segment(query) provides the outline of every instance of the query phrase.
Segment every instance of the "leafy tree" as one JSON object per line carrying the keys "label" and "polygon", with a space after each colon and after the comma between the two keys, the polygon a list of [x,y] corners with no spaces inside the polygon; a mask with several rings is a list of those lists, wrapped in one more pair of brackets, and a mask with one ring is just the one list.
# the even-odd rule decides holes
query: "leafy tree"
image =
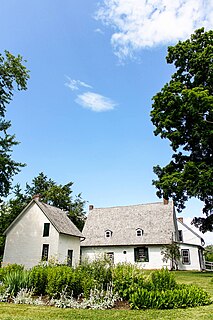
{"label": "leafy tree", "polygon": [[209,262],[213,262],[213,245],[209,245],[205,247],[204,256],[205,256],[205,260]]}
{"label": "leafy tree", "polygon": [[204,32],[203,27],[194,33],[191,38],[176,45],[168,48],[167,63],[175,65],[176,71],[171,77],[170,82],[165,85],[153,98],[154,102],[152,106],[151,119],[156,128],[153,134],[169,139],[171,147],[173,151],[172,159],[165,167],[155,166],[154,171],[158,178],[152,182],[158,190],[157,196],[167,198],[172,197],[175,205],[179,212],[185,208],[185,202],[192,197],[196,197],[204,202],[203,212],[206,218],[194,218],[193,222],[203,233],[207,231],[213,231],[213,217],[212,213],[213,201],[213,98],[213,31]]}
{"label": "leafy tree", "polygon": [[13,146],[17,145],[18,143],[15,139],[15,135],[11,135],[8,131],[11,126],[11,121],[5,120],[6,112],[6,107],[11,101],[13,97],[13,93],[15,89],[22,90],[27,90],[27,81],[29,77],[29,72],[26,67],[22,65],[22,57],[19,55],[16,57],[7,51],[5,51],[5,57],[0,53],[0,197],[4,197],[8,196],[11,186],[13,176],[19,172],[20,168],[24,166],[22,163],[14,161],[11,157],[12,150]]}
{"label": "leafy tree", "polygon": [[72,194],[72,190],[73,182],[70,182],[64,185],[58,184],[53,180],[48,178],[44,173],[40,173],[38,176],[33,179],[31,184],[27,184],[23,193],[21,189],[19,184],[14,187],[14,197],[8,201],[1,204],[0,225],[0,261],[3,254],[5,238],[3,235],[3,233],[12,222],[20,213],[26,206],[31,200],[34,195],[39,194],[40,196],[40,201],[59,208],[65,210],[73,223],[82,231],[86,218],[84,208],[86,201],[82,200],[81,194],[78,194],[73,200]]}
{"label": "leafy tree", "polygon": [[173,243],[163,246],[162,250],[161,251],[162,256],[163,254],[163,259],[162,257],[163,262],[168,262],[168,260],[171,260],[172,264],[171,269],[174,270],[174,269],[178,270],[178,263],[180,259],[180,248],[178,244],[174,242]]}

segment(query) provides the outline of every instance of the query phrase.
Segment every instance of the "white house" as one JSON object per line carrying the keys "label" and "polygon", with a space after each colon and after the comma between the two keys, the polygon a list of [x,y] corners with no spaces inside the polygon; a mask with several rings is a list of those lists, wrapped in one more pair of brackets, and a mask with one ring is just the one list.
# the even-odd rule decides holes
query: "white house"
{"label": "white house", "polygon": [[203,255],[203,247],[204,243],[203,239],[187,226],[183,222],[181,218],[177,219],[174,207],[173,202],[155,203],[105,208],[95,208],[91,205],[89,212],[82,234],[70,220],[65,212],[55,207],[45,204],[34,198],[13,222],[5,232],[6,236],[6,240],[3,261],[3,265],[14,263],[21,264],[28,268],[38,264],[42,260],[56,259],[60,263],[66,263],[74,266],[78,264],[80,260],[80,247],[81,249],[81,259],[86,259],[93,260],[107,254],[115,264],[121,262],[136,263],[140,266],[146,269],[158,269],[164,267],[171,268],[172,261],[163,262],[161,251],[163,246],[176,242],[180,245],[181,255],[181,259],[179,265],[179,270],[201,270],[204,268]]}
{"label": "white house", "polygon": [[42,260],[47,260],[52,258],[62,263],[66,262],[71,265],[75,265],[79,263],[80,255],[80,240],[84,237],[78,229],[70,220],[67,216],[65,212],[55,207],[43,203],[38,200],[38,198],[34,198],[12,223],[5,232],[6,236],[6,240],[3,261],[3,265],[15,263],[24,265],[27,269],[37,264]]}
{"label": "white house", "polygon": [[105,208],[100,208],[94,209],[91,205],[89,212],[84,228],[82,232],[85,238],[81,243],[82,259],[93,260],[104,255],[108,255],[115,264],[125,262],[132,263],[136,263],[145,269],[158,269],[164,267],[171,267],[171,261],[163,262],[161,251],[163,246],[176,242],[180,244],[181,258],[179,265],[179,270],[200,270],[204,268],[203,255],[204,240],[182,222],[177,220],[173,202],[164,201],[164,203],[155,203]]}

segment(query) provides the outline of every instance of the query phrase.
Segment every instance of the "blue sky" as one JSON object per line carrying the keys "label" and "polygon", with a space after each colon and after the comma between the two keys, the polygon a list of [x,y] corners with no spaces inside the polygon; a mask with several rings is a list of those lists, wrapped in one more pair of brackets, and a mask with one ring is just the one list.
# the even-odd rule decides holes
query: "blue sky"
{"label": "blue sky", "polygon": [[[17,139],[21,142],[14,150],[13,157],[18,161],[26,162],[27,166],[14,178],[14,183],[18,182],[23,186],[41,172],[59,183],[64,184],[70,181],[74,181],[74,194],[81,192],[84,199],[98,207],[135,204],[159,201],[155,194],[156,191],[151,182],[155,178],[152,169],[155,164],[165,165],[170,159],[171,153],[168,142],[154,136],[150,115],[152,98],[170,78],[174,67],[166,64],[165,58],[168,45],[174,44],[179,40],[188,38],[195,29],[204,26],[208,29],[212,28],[213,3],[209,0],[155,0],[151,1],[135,0],[77,1],[71,0],[50,1],[30,0],[1,0],[0,11],[0,53],[6,49],[15,55],[19,53],[27,60],[26,65],[30,71],[30,78],[27,91],[15,93],[14,99],[8,108],[7,118],[12,120],[11,132],[16,134]],[[189,220],[195,215],[200,215],[201,204],[196,201],[190,201],[183,215]]]}

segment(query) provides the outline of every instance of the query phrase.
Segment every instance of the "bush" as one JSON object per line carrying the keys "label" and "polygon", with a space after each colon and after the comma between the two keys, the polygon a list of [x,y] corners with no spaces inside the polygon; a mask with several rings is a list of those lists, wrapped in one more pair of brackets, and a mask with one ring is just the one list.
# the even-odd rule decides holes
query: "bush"
{"label": "bush", "polygon": [[112,272],[113,291],[118,293],[121,298],[128,300],[131,293],[133,293],[137,287],[146,287],[147,283],[143,273],[142,270],[135,266],[131,264],[125,264],[119,264],[113,267]]}
{"label": "bush", "polygon": [[50,268],[50,267],[43,265],[40,265],[33,267],[30,272],[30,280],[31,284],[34,289],[34,293],[39,295],[43,294],[42,295],[46,293],[47,279],[48,271]]}
{"label": "bush", "polygon": [[149,308],[162,309],[183,308],[188,307],[192,307],[206,305],[211,303],[210,296],[200,288],[192,285],[183,285],[178,288],[171,290],[162,291],[158,290],[150,291],[146,289],[142,288],[138,288],[130,297],[130,305],[132,309],[144,309]]}
{"label": "bush", "polygon": [[177,284],[173,273],[172,273],[167,269],[160,269],[162,270],[157,270],[151,273],[150,288],[152,290],[171,290],[175,288],[176,288]]}
{"label": "bush", "polygon": [[8,272],[5,274],[2,282],[5,287],[10,295],[14,296],[18,293],[17,292],[24,288],[30,288],[31,286],[30,282],[29,271],[24,270],[20,269],[15,269],[17,270],[12,270]]}
{"label": "bush", "polygon": [[75,282],[73,269],[71,267],[62,265],[63,266],[58,266],[50,267],[46,270],[48,270],[47,275],[47,283],[45,292],[51,297],[55,295],[59,295],[66,287],[67,289],[67,293],[70,294],[75,291]]}
{"label": "bush", "polygon": [[16,264],[9,264],[1,268],[0,269],[0,282],[3,282],[4,277],[9,273],[13,272],[14,271],[22,271],[24,270],[24,266]]}

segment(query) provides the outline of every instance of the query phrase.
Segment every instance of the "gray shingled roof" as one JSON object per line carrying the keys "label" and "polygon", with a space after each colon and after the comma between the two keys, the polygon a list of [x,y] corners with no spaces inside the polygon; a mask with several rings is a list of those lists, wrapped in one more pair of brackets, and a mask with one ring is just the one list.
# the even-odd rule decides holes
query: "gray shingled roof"
{"label": "gray shingled roof", "polygon": [[35,200],[34,200],[50,221],[59,233],[67,234],[68,235],[79,237],[83,237],[82,233],[79,230],[68,217],[65,211],[62,210],[56,207],[48,205],[39,201]]}
{"label": "gray shingled roof", "polygon": [[33,199],[24,209],[11,224],[5,231],[4,234],[8,234],[7,233],[12,227],[21,217],[28,208],[34,203],[36,203],[52,224],[59,233],[63,233],[64,234],[83,238],[82,234],[79,230],[68,217],[65,211],[62,210],[56,207],[48,205],[39,201],[35,199]]}
{"label": "gray shingled roof", "polygon": [[[82,233],[86,239],[81,244],[81,246],[102,246],[121,245],[164,244],[170,244],[175,233],[175,228],[176,218],[173,203],[171,202],[165,206],[163,203],[155,203],[105,208],[97,208],[90,210]],[[144,232],[142,236],[140,237],[136,235],[136,228],[141,228]],[[105,237],[105,230],[109,230],[113,233],[109,239]]]}

